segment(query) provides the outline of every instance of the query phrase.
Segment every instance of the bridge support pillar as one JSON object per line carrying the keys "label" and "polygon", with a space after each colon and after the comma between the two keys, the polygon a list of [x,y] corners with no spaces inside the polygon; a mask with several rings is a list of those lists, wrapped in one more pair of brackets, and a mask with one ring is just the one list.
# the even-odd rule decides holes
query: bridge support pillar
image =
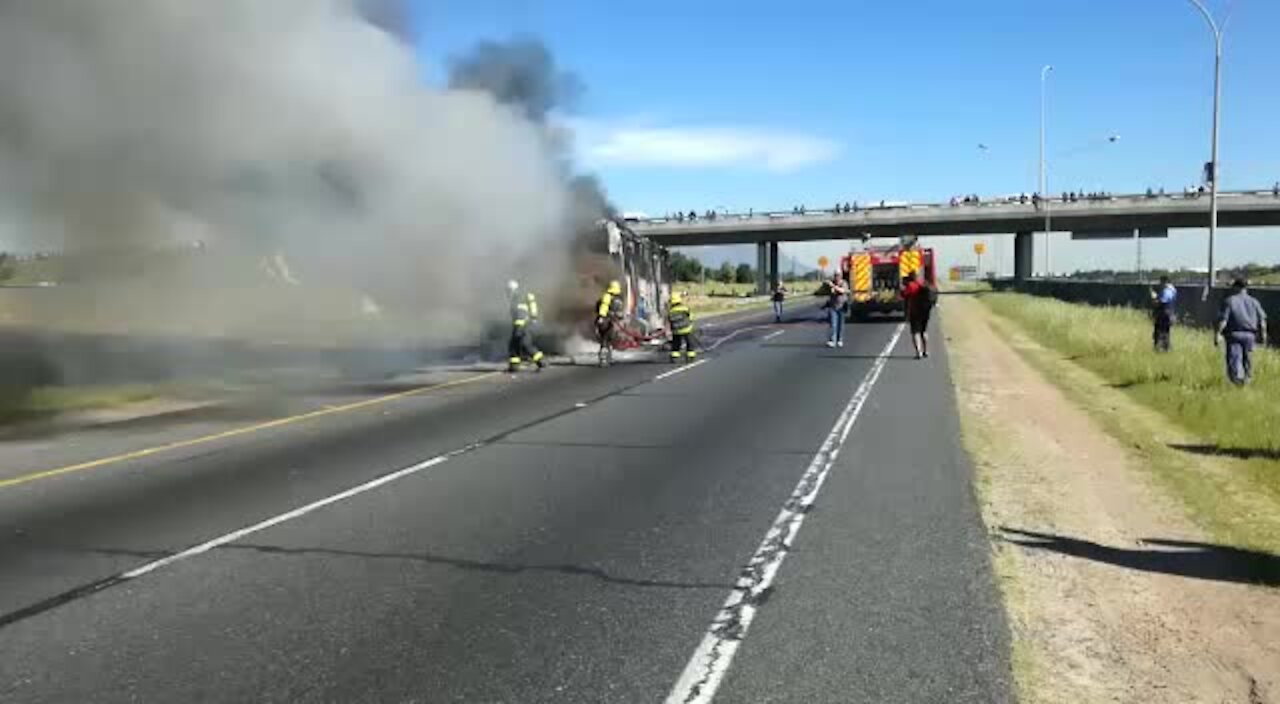
{"label": "bridge support pillar", "polygon": [[1018,232],[1015,236],[1015,243],[1014,279],[1019,282],[1031,279],[1034,274],[1034,237],[1032,232]]}
{"label": "bridge support pillar", "polygon": [[768,247],[769,270],[768,283],[770,292],[777,287],[780,278],[779,269],[779,246],[777,242],[769,242]]}
{"label": "bridge support pillar", "polygon": [[764,295],[768,290],[768,243],[762,242],[757,243],[757,264],[755,268],[756,295]]}

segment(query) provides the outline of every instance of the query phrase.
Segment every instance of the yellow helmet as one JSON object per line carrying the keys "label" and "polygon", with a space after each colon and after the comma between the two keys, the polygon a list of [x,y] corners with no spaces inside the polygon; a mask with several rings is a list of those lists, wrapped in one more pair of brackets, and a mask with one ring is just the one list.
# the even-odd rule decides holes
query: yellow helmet
{"label": "yellow helmet", "polygon": [[677,305],[683,303],[683,297],[681,293],[677,292],[673,292],[670,297],[670,303],[673,305]]}
{"label": "yellow helmet", "polygon": [[607,290],[607,292],[613,295],[619,295],[623,292],[620,284],[618,281],[614,280],[609,283]]}

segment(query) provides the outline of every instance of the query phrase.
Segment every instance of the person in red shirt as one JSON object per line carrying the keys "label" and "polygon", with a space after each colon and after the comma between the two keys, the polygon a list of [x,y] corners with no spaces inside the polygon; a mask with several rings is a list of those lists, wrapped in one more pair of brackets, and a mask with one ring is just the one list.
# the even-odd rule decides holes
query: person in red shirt
{"label": "person in red shirt", "polygon": [[922,278],[922,271],[918,269],[905,278],[902,294],[905,302],[906,315],[912,336],[912,341],[917,359],[929,357],[928,348],[927,329],[932,309],[936,302],[936,289]]}

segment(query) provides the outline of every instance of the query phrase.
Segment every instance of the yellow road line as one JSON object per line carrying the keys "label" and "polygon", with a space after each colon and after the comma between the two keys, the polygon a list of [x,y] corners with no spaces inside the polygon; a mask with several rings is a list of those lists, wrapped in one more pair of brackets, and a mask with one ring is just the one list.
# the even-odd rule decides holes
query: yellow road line
{"label": "yellow road line", "polygon": [[428,392],[470,383],[501,375],[500,371],[485,374],[342,405],[335,406],[209,435],[170,443],[113,456],[47,470],[39,471],[8,479],[0,480],[0,489],[7,488],[40,480],[97,468],[117,463],[149,456],[164,452],[203,444],[280,427],[319,417],[361,409]]}

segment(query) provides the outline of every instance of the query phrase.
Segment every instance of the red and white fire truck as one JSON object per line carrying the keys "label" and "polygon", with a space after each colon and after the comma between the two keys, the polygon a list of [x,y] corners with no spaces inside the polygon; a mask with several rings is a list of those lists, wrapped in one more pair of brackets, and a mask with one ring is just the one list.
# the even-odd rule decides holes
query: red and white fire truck
{"label": "red and white fire truck", "polygon": [[876,246],[866,245],[843,258],[841,264],[845,279],[850,285],[850,319],[863,319],[873,314],[905,314],[902,294],[904,278],[921,269],[924,278],[931,286],[936,286],[935,253],[933,249],[919,247],[913,244],[899,244],[891,246]]}

